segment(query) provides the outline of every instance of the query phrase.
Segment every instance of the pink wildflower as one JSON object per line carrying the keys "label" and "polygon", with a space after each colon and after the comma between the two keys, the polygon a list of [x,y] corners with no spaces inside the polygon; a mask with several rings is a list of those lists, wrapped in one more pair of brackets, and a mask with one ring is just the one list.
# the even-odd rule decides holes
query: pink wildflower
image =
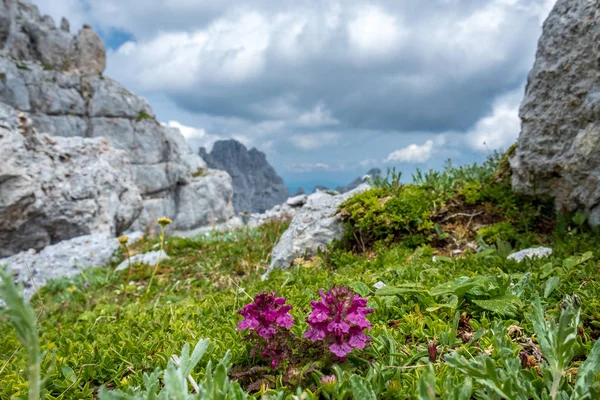
{"label": "pink wildflower", "polygon": [[315,342],[323,339],[329,346],[329,350],[342,360],[354,348],[364,349],[370,337],[363,333],[363,329],[370,329],[371,327],[366,315],[373,312],[372,308],[367,308],[367,300],[358,296],[345,287],[334,287],[326,293],[319,291],[322,301],[311,301],[312,312],[307,319],[310,328],[303,336]]}
{"label": "pink wildflower", "polygon": [[288,312],[293,308],[291,306],[285,305],[286,299],[282,297],[275,297],[275,293],[263,292],[256,296],[253,303],[248,304],[241,310],[237,312],[245,318],[238,325],[238,330],[255,330],[258,335],[266,339],[272,338],[277,331],[276,327],[291,328],[293,324],[293,320]]}

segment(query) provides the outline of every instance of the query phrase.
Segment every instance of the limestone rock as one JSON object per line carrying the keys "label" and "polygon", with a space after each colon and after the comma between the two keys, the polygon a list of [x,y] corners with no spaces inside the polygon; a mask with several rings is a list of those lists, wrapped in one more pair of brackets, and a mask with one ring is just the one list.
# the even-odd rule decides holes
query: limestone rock
{"label": "limestone rock", "polygon": [[[94,267],[104,266],[109,263],[120,246],[119,239],[101,234],[93,234],[62,241],[57,244],[48,246],[39,252],[31,249],[0,260],[0,266],[6,265],[17,281],[22,281],[24,285],[24,295],[27,300],[34,294],[36,289],[45,285],[49,280],[54,279],[74,276],[82,270]],[[138,242],[144,236],[140,231],[129,234],[128,246]]]}
{"label": "limestone rock", "polygon": [[272,252],[270,265],[267,273],[276,268],[288,268],[292,263],[294,259],[315,253],[318,249],[323,248],[333,240],[341,238],[343,227],[336,214],[339,206],[346,200],[354,195],[370,188],[369,184],[364,184],[345,194],[332,195],[325,192],[318,192],[309,196],[305,205],[295,215],[288,229],[282,236]]}
{"label": "limestone rock", "polygon": [[210,225],[224,222],[234,215],[232,204],[233,190],[231,184],[231,179],[225,171],[209,170],[205,175],[194,178],[186,185],[181,186],[178,190],[176,206],[177,212],[174,222],[175,228],[179,230],[186,230],[205,225]]}
{"label": "limestone rock", "polygon": [[542,258],[550,256],[553,252],[551,248],[545,247],[540,247],[536,248],[528,248],[512,254],[506,258],[510,260],[514,260],[520,262],[525,259]]}
{"label": "limestone rock", "polygon": [[535,64],[529,75],[525,96],[520,108],[522,127],[515,155],[511,160],[513,188],[524,193],[555,198],[557,209],[580,210],[589,212],[591,224],[600,225],[600,132],[600,2],[592,0],[558,0],[543,27],[543,33],[539,41]]}
{"label": "limestone rock", "polygon": [[0,172],[0,256],[7,256],[29,248],[40,249],[45,246],[78,236],[96,233],[115,236],[129,227],[139,214],[142,207],[140,194],[133,182],[126,154],[111,148],[104,139],[66,138],[37,134],[24,114],[18,117],[16,111],[0,102],[0,158],[3,162]]}
{"label": "limestone rock", "polygon": [[[213,174],[201,157],[191,151],[180,131],[161,124],[155,119],[152,109],[146,100],[128,91],[116,81],[102,75],[106,61],[104,45],[88,24],[75,35],[68,34],[68,21],[63,19],[59,30],[51,17],[41,15],[37,7],[27,0],[0,0],[0,101],[24,113],[33,120],[33,126],[40,132],[54,136],[95,138],[97,143],[103,140],[113,148],[127,152],[130,161],[123,163],[123,173],[134,178],[134,184],[141,193],[143,201],[140,218],[133,226],[156,232],[156,219],[162,216],[181,221],[186,228],[195,222],[220,221],[228,219],[232,214],[230,203],[231,199],[231,179]],[[31,234],[35,247],[39,247],[36,234]],[[191,207],[194,211],[179,210],[178,207]],[[194,190],[209,190],[205,193],[194,193]],[[223,177],[222,183],[213,182],[219,177]],[[221,196],[214,199],[207,199],[209,195]],[[192,217],[188,220],[182,217],[187,214]],[[29,229],[36,230],[38,226],[32,225]],[[204,206],[209,207],[203,211],[198,208]],[[181,229],[171,225],[170,229]]]}
{"label": "limestone rock", "polygon": [[116,267],[115,271],[120,271],[128,269],[130,265],[141,264],[151,266],[155,266],[161,260],[169,259],[170,258],[164,250],[158,251],[151,251],[146,253],[134,255],[130,259],[126,259],[122,262]]}
{"label": "limestone rock", "polygon": [[233,205],[236,212],[241,212],[262,213],[276,205],[285,202],[289,195],[289,190],[273,168],[268,162],[265,154],[254,148],[249,150],[242,144],[235,140],[216,141],[210,154],[204,148],[200,149],[200,155],[206,162],[209,168],[224,170],[231,176],[234,190]]}
{"label": "limestone rock", "polygon": [[308,196],[304,194],[300,195],[288,198],[288,199],[285,204],[286,204],[291,207],[302,207],[307,202],[308,198]]}
{"label": "limestone rock", "polygon": [[146,100],[131,93],[115,81],[107,77],[92,76],[83,79],[84,88],[82,88],[86,95],[90,97],[89,104],[89,113],[90,117],[111,117],[135,119],[153,119],[153,112]]}

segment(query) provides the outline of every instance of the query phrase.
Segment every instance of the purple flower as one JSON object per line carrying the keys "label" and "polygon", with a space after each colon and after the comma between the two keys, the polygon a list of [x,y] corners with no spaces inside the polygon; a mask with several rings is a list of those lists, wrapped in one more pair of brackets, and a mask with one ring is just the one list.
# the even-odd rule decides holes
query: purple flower
{"label": "purple flower", "polygon": [[276,332],[278,327],[290,329],[294,323],[289,313],[292,307],[285,305],[286,299],[282,297],[275,297],[275,293],[263,292],[256,296],[253,303],[248,304],[241,310],[237,312],[245,318],[238,325],[238,330],[254,330],[260,336],[266,339],[271,339]]}
{"label": "purple flower", "polygon": [[374,311],[367,307],[367,300],[358,296],[346,287],[334,287],[326,293],[319,291],[322,301],[311,301],[312,312],[307,319],[310,329],[303,335],[314,342],[323,340],[328,345],[329,350],[342,360],[354,348],[364,349],[370,337],[363,333],[363,330],[372,328],[366,316]]}
{"label": "purple flower", "polygon": [[248,304],[241,310],[237,312],[245,318],[236,326],[240,330],[250,330],[252,333],[246,339],[255,343],[250,356],[258,355],[271,360],[271,366],[274,370],[278,365],[279,361],[285,359],[290,353],[289,341],[292,336],[289,330],[293,324],[293,320],[289,313],[292,308],[291,306],[285,305],[286,299],[282,297],[275,297],[275,293],[264,292],[259,294],[254,298],[254,302]]}

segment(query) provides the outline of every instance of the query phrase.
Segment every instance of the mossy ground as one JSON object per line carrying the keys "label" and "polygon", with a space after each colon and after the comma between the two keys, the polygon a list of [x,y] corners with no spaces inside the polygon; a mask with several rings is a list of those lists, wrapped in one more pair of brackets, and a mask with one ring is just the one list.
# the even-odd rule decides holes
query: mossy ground
{"label": "mossy ground", "polygon": [[[270,251],[286,227],[286,222],[271,223],[259,228],[193,239],[169,238],[165,247],[171,258],[161,263],[149,294],[145,292],[152,272],[150,267],[134,266],[131,271],[113,272],[114,265],[85,271],[75,278],[53,281],[31,300],[37,311],[42,350],[47,351],[42,371],[50,371],[46,386],[49,399],[91,399],[100,387],[121,388],[142,383],[142,373],[165,367],[170,356],[179,352],[185,342],[194,344],[201,338],[211,338],[210,359],[217,360],[229,349],[233,354],[233,373],[245,387],[252,386],[257,397],[271,388],[288,387],[293,393],[297,384],[314,392],[319,390],[319,375],[332,373],[335,362],[304,342],[283,369],[271,372],[266,361],[249,359],[249,344],[243,340],[245,333],[235,330],[240,317],[236,312],[258,292],[274,290],[294,307],[291,313],[296,323],[291,331],[299,337],[307,330],[305,319],[318,290],[344,284],[368,299],[375,312],[370,315],[372,343],[362,352],[355,351],[340,367],[347,373],[359,373],[378,385],[378,398],[416,398],[418,380],[429,363],[428,344],[435,340],[439,351],[434,365],[440,388],[450,375],[458,386],[465,378],[443,362],[444,355],[457,350],[469,356],[487,352],[495,357],[490,329],[495,321],[508,329],[522,329],[522,337],[532,337],[532,325],[525,316],[535,296],[540,295],[550,314],[558,314],[563,294],[577,294],[584,302],[573,370],[583,361],[600,333],[599,233],[587,227],[580,216],[563,215],[557,219],[543,203],[519,197],[495,177],[495,165],[486,165],[472,169],[450,169],[437,175],[415,176],[415,186],[385,185],[352,199],[342,207],[348,230],[343,240],[308,260],[298,260],[288,271],[277,271],[264,281],[259,278],[269,264]],[[7,320],[0,317],[0,399],[26,395],[25,354]],[[552,257],[516,263],[505,258],[513,250],[536,244],[550,244],[554,250]],[[153,249],[158,240],[146,240],[131,248],[133,253]],[[513,340],[515,356],[523,349],[517,338]],[[382,281],[388,286],[377,291],[372,285]],[[198,368],[193,375],[202,376],[203,368]]]}

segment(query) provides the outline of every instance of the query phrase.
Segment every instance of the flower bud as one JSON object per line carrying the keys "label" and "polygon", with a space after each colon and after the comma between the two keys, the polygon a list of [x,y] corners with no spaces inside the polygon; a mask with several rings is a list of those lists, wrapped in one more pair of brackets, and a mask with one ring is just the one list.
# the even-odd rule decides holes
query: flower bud
{"label": "flower bud", "polygon": [[121,245],[125,245],[127,244],[129,239],[127,235],[123,235],[118,238],[119,242]]}
{"label": "flower bud", "polygon": [[158,223],[163,227],[172,223],[172,220],[166,217],[162,217],[158,219]]}
{"label": "flower bud", "polygon": [[438,352],[437,351],[436,340],[434,339],[435,340],[429,342],[428,345],[428,349],[429,359],[432,363],[437,361]]}
{"label": "flower bud", "polygon": [[334,390],[337,383],[337,377],[334,375],[326,375],[321,378],[320,383],[321,381],[321,386],[324,391],[331,394]]}

